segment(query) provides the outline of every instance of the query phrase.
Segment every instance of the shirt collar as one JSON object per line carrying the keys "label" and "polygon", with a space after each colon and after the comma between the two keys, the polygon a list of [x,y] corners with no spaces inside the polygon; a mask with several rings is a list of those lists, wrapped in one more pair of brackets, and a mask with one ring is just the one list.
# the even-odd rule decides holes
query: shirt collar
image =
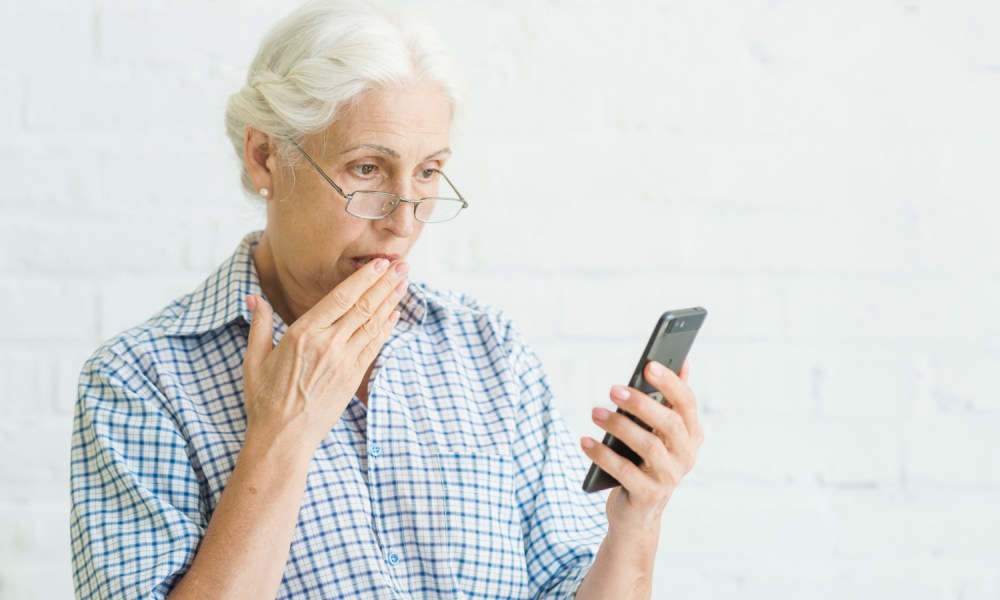
{"label": "shirt collar", "polygon": [[[251,319],[251,315],[245,304],[245,296],[252,294],[267,298],[262,290],[253,260],[253,252],[263,235],[263,229],[246,234],[232,255],[225,261],[189,295],[178,316],[165,330],[165,334],[180,336],[201,334],[220,328],[240,319],[247,324]],[[396,327],[397,331],[403,332],[422,326],[428,311],[428,303],[432,297],[421,284],[411,282],[399,306],[401,315]],[[280,338],[287,327],[278,314],[274,314],[276,337]]]}

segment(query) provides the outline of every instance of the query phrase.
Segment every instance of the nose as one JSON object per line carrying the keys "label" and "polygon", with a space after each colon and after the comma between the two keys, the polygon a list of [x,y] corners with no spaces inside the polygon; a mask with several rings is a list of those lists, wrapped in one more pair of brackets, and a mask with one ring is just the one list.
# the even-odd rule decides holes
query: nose
{"label": "nose", "polygon": [[[394,211],[388,216],[375,222],[398,237],[407,237],[413,234],[414,230],[419,224],[415,217],[415,210],[417,205],[409,202],[400,201]],[[395,181],[391,190],[385,190],[406,199],[417,199],[412,195],[418,192],[409,180]]]}
{"label": "nose", "polygon": [[413,234],[419,222],[415,219],[415,211],[416,205],[409,202],[400,201],[393,212],[384,218],[373,222],[377,228],[386,230],[398,237],[408,237]]}

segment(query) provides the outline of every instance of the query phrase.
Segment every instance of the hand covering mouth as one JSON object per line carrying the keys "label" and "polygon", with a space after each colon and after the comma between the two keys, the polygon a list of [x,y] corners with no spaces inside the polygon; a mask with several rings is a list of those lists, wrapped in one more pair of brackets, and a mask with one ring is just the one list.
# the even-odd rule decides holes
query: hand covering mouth
{"label": "hand covering mouth", "polygon": [[397,254],[378,253],[353,257],[351,260],[364,264],[378,258],[384,258],[392,262],[398,260],[401,256]]}
{"label": "hand covering mouth", "polygon": [[362,268],[365,265],[375,259],[383,258],[392,263],[399,260],[401,256],[397,254],[381,253],[375,253],[377,254],[372,254],[353,257],[348,259],[355,270]]}

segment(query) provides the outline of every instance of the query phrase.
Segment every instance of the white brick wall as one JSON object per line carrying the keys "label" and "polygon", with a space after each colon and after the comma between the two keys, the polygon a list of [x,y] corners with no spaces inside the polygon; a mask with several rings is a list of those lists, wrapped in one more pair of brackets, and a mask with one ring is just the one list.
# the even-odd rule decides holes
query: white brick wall
{"label": "white brick wall", "polygon": [[[661,1],[583,2],[421,0],[420,9],[438,26],[467,69],[471,98],[454,141],[458,151],[450,172],[473,206],[458,222],[428,231],[416,250],[414,276],[475,293],[514,316],[547,364],[563,412],[577,434],[597,435],[588,407],[607,402],[606,388],[626,378],[659,311],[703,304],[711,313],[691,360],[708,436],[698,467],[667,507],[654,598],[886,598],[975,600],[1000,597],[1000,394],[996,367],[1000,349],[1000,3],[990,0]],[[0,301],[6,321],[0,342],[0,598],[54,598],[71,596],[67,490],[70,419],[80,365],[99,342],[144,318],[199,282],[261,218],[242,197],[222,125],[224,99],[239,85],[262,33],[293,1],[13,0],[0,9]]]}

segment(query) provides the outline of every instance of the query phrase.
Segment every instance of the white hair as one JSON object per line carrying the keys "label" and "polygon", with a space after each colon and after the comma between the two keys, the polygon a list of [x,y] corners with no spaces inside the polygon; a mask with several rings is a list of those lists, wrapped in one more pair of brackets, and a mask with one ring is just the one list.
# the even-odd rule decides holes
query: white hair
{"label": "white hair", "polygon": [[406,83],[429,83],[441,86],[451,106],[453,119],[460,106],[463,94],[463,81],[457,64],[434,31],[418,18],[395,7],[367,0],[310,0],[280,21],[265,37],[249,69],[245,86],[229,98],[225,117],[227,132],[239,159],[242,187],[252,197],[259,197],[245,167],[245,133],[247,127],[255,128],[277,140],[277,155],[281,164],[295,164],[298,158],[288,138],[300,141],[303,136],[324,130],[335,122],[340,111],[371,89]]}

